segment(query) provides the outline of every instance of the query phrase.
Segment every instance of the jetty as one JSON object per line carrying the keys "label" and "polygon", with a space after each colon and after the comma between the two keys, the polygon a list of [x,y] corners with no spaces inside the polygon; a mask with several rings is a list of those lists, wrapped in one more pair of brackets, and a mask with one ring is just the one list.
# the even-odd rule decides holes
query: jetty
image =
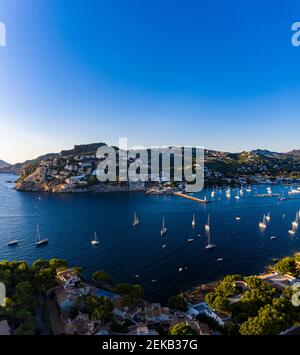
{"label": "jetty", "polygon": [[196,198],[196,197],[189,195],[179,192],[174,192],[173,195],[184,198],[191,200],[196,202],[205,204],[211,202],[204,199]]}

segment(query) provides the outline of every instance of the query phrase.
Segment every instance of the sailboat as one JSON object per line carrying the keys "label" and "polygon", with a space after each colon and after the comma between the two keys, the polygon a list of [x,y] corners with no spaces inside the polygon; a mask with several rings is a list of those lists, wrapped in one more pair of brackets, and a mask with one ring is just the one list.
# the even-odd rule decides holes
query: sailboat
{"label": "sailboat", "polygon": [[297,211],[296,218],[292,223],[293,228],[297,229],[299,224],[299,214]]}
{"label": "sailboat", "polygon": [[196,222],[195,218],[195,214],[193,214],[192,225],[193,228],[195,228]]}
{"label": "sailboat", "polygon": [[213,191],[211,193],[211,197],[214,198],[215,196],[215,191],[213,187]]}
{"label": "sailboat", "polygon": [[162,226],[160,234],[161,232],[161,236],[162,236],[167,233],[167,228],[165,226],[165,219],[163,216]]}
{"label": "sailboat", "polygon": [[139,219],[136,213],[135,212],[134,217],[133,226],[136,227],[139,223]]}
{"label": "sailboat", "polygon": [[239,192],[238,189],[235,197],[235,199],[239,200],[240,198]]}
{"label": "sailboat", "polygon": [[259,228],[263,230],[264,228],[265,230],[267,226],[266,219],[266,215],[263,216],[263,221],[261,222],[259,222]]}
{"label": "sailboat", "polygon": [[251,186],[247,186],[246,191],[246,192],[250,193],[252,191]]}
{"label": "sailboat", "polygon": [[10,246],[14,246],[18,245],[18,240],[16,239],[12,239],[10,232],[9,233],[9,239],[7,245]]}
{"label": "sailboat", "polygon": [[288,234],[295,235],[296,231],[296,230],[293,226],[292,229],[288,231],[290,233]]}
{"label": "sailboat", "polygon": [[266,221],[269,222],[270,222],[271,218],[270,211],[266,216]]}
{"label": "sailboat", "polygon": [[48,244],[48,239],[41,239],[39,228],[39,225],[37,225],[36,230],[36,239],[35,243],[37,247],[43,246],[47,244]]}
{"label": "sailboat", "polygon": [[207,250],[213,249],[217,246],[213,244],[212,245],[211,240],[210,233],[208,233],[208,239],[207,246],[204,248]]}
{"label": "sailboat", "polygon": [[206,232],[210,232],[210,215],[208,215],[208,220],[206,225],[205,223],[205,230]]}
{"label": "sailboat", "polygon": [[231,191],[232,190],[228,189],[226,191],[226,198],[230,199],[231,197]]}
{"label": "sailboat", "polygon": [[98,233],[94,232],[94,238],[95,239],[91,240],[91,245],[95,245],[99,244],[99,240],[98,239],[97,234]]}

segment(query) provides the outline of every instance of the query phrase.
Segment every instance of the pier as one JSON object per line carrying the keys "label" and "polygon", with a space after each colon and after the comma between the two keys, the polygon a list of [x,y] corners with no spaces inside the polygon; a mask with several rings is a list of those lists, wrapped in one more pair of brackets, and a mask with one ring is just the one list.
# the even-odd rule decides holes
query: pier
{"label": "pier", "polygon": [[209,203],[209,201],[198,198],[182,193],[178,192],[174,192],[173,195],[188,199],[199,203],[205,203],[203,204]]}

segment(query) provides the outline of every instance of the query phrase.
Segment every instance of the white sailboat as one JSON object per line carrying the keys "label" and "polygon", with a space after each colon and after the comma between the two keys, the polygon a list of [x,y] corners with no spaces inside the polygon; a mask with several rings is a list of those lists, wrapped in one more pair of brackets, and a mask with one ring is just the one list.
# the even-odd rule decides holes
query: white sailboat
{"label": "white sailboat", "polygon": [[133,226],[136,227],[139,223],[139,219],[137,215],[137,213],[135,213],[134,216]]}
{"label": "white sailboat", "polygon": [[163,217],[162,225],[160,233],[161,233],[161,237],[162,236],[167,233],[167,228],[165,226],[165,218]]}
{"label": "white sailboat", "polygon": [[211,243],[211,238],[210,233],[208,233],[208,237],[207,246],[205,248],[206,250],[210,250],[216,248],[216,245]]}
{"label": "white sailboat", "polygon": [[211,193],[211,197],[214,198],[215,196],[215,189],[213,187],[213,191]]}
{"label": "white sailboat", "polygon": [[36,239],[35,243],[37,247],[44,246],[44,245],[48,244],[48,239],[41,239],[39,228],[39,226],[37,223],[36,232]]}
{"label": "white sailboat", "polygon": [[299,224],[299,214],[297,211],[296,218],[292,223],[292,227],[295,229],[297,229]]}
{"label": "white sailboat", "polygon": [[239,200],[240,198],[239,192],[237,189],[237,192],[235,196],[235,199]]}
{"label": "white sailboat", "polygon": [[9,233],[9,239],[7,245],[10,246],[14,246],[18,245],[18,240],[16,239],[12,239],[10,232]]}
{"label": "white sailboat", "polygon": [[293,226],[292,229],[288,231],[290,233],[288,234],[295,235],[296,231],[296,230]]}
{"label": "white sailboat", "polygon": [[267,225],[266,220],[266,215],[263,216],[263,221],[261,222],[259,222],[259,228],[263,230],[266,229]]}
{"label": "white sailboat", "polygon": [[98,233],[94,232],[94,238],[95,239],[91,240],[91,245],[95,245],[99,244],[99,240],[98,239],[97,234]]}
{"label": "white sailboat", "polygon": [[231,198],[231,191],[232,190],[228,189],[226,191],[226,198],[229,199]]}
{"label": "white sailboat", "polygon": [[193,214],[192,223],[192,228],[195,228],[196,225],[195,214]]}
{"label": "white sailboat", "polygon": [[206,225],[205,223],[205,230],[206,232],[210,232],[210,215],[208,215],[208,220]]}
{"label": "white sailboat", "polygon": [[269,222],[270,222],[271,218],[270,211],[266,216],[266,221]]}

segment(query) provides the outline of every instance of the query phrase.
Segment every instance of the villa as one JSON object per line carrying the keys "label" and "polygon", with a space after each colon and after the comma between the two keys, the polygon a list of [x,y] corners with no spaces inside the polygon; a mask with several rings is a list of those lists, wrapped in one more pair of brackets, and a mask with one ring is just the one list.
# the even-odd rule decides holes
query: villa
{"label": "villa", "polygon": [[71,287],[71,288],[76,286],[80,281],[80,279],[78,275],[71,269],[67,269],[67,270],[57,272],[56,281],[57,279],[58,284],[62,285],[63,287],[67,288]]}

